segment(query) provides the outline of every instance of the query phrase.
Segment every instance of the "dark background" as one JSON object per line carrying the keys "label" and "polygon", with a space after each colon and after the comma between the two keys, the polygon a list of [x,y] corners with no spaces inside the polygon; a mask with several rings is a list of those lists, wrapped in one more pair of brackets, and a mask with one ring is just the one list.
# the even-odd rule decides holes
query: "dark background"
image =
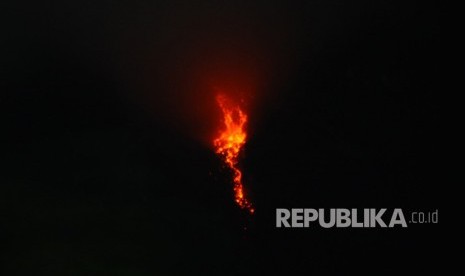
{"label": "dark background", "polygon": [[[439,89],[443,70],[438,7],[430,3],[375,1],[253,1],[184,2],[176,1],[30,1],[1,4],[1,93],[0,97],[1,155],[0,193],[1,275],[289,275],[371,273],[430,272],[441,267],[439,225],[413,225],[406,229],[275,229],[275,208],[402,208],[406,211],[431,211],[440,208],[437,135]],[[249,140],[241,160],[247,191],[257,210],[253,218],[242,213],[233,202],[229,175],[204,139],[213,121],[201,122],[208,107],[201,105],[210,94],[202,94],[197,77],[230,64],[240,82],[252,82],[257,89],[251,116]],[[239,73],[250,67],[251,81]],[[205,65],[214,57],[214,66]]]}

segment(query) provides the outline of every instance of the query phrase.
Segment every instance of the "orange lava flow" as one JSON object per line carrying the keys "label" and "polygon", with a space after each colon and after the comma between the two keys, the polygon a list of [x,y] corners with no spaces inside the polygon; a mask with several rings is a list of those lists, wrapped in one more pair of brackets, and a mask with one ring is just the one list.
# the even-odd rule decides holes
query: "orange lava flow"
{"label": "orange lava flow", "polygon": [[218,95],[217,100],[218,104],[222,111],[224,117],[223,119],[224,127],[217,138],[215,138],[213,142],[215,147],[216,153],[220,155],[225,163],[233,172],[234,194],[236,203],[238,204],[240,208],[245,209],[252,214],[254,213],[254,208],[245,195],[242,180],[242,173],[238,166],[238,157],[246,141],[247,136],[245,128],[245,125],[247,121],[247,115],[241,110],[239,106],[230,107],[227,103],[227,99],[222,95]]}

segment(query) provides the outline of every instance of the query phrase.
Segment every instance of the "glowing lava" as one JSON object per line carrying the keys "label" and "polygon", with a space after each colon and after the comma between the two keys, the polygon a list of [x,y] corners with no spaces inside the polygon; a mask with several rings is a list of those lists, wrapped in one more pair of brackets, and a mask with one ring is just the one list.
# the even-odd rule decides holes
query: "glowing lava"
{"label": "glowing lava", "polygon": [[239,106],[231,106],[224,95],[218,95],[217,100],[218,104],[224,116],[223,120],[224,126],[219,135],[213,142],[215,147],[216,153],[220,155],[225,163],[233,172],[234,193],[236,202],[240,208],[245,209],[252,214],[254,213],[254,209],[252,205],[245,196],[242,180],[242,173],[238,166],[238,157],[246,141],[247,136],[245,128],[245,125],[247,121],[247,115],[243,112]]}

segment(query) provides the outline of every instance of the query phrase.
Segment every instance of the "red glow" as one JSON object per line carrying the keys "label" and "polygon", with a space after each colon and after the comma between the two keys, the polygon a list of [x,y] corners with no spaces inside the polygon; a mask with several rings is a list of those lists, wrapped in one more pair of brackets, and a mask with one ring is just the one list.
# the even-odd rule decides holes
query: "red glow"
{"label": "red glow", "polygon": [[227,98],[223,95],[217,95],[217,101],[223,115],[223,121],[224,125],[218,137],[214,139],[213,143],[215,147],[216,153],[220,155],[227,167],[231,169],[233,173],[234,193],[236,202],[240,208],[245,209],[252,214],[254,213],[254,209],[252,205],[246,197],[244,193],[244,189],[242,181],[242,173],[238,166],[238,161],[239,155],[246,141],[247,136],[245,127],[247,122],[247,116],[241,108],[237,105],[231,105]]}

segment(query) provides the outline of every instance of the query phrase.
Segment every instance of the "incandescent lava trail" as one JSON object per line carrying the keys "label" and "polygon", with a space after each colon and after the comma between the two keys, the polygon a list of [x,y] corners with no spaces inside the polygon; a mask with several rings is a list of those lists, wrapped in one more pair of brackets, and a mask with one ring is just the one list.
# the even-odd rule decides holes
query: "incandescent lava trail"
{"label": "incandescent lava trail", "polygon": [[224,125],[223,128],[217,137],[213,141],[216,153],[221,156],[222,159],[226,166],[232,170],[233,176],[233,185],[235,200],[239,207],[246,210],[251,214],[255,213],[252,205],[245,195],[242,180],[242,173],[238,166],[238,161],[239,155],[246,141],[247,136],[245,128],[247,121],[247,116],[239,105],[232,105],[224,95],[217,95],[217,102],[222,112]]}

